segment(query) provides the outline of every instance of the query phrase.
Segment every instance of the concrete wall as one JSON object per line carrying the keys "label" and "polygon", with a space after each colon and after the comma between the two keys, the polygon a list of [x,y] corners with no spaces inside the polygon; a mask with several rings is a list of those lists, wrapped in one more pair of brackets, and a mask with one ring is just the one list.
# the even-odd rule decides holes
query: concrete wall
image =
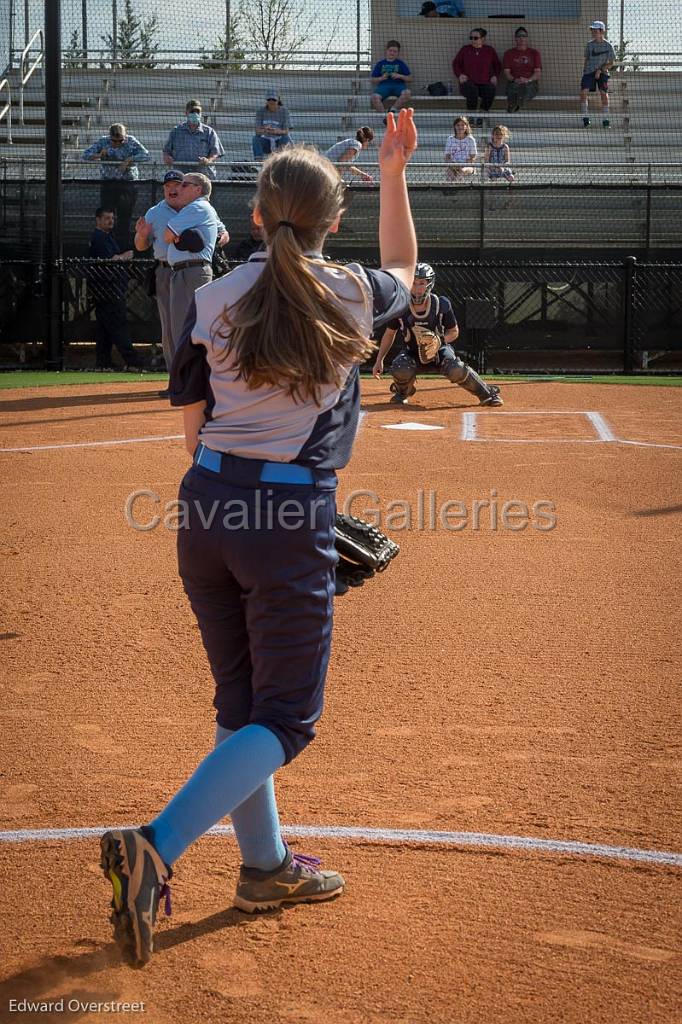
{"label": "concrete wall", "polygon": [[[374,62],[383,56],[385,41],[394,38],[401,42],[402,54],[413,74],[412,93],[422,93],[428,83],[440,80],[453,85],[452,60],[461,46],[467,43],[470,29],[481,26],[488,30],[487,42],[496,48],[501,60],[505,50],[513,46],[513,33],[522,23],[529,31],[529,45],[541,51],[543,66],[541,89],[545,94],[562,95],[577,95],[582,71],[584,47],[590,36],[589,25],[594,19],[607,20],[607,0],[582,0],[580,17],[571,19],[533,19],[468,17],[453,19],[429,19],[418,16],[402,17],[397,14],[399,0],[372,0],[372,54]],[[414,0],[413,10],[419,11],[422,0]],[[615,25],[611,41],[616,45]],[[523,11],[525,5],[521,1],[516,6]]]}

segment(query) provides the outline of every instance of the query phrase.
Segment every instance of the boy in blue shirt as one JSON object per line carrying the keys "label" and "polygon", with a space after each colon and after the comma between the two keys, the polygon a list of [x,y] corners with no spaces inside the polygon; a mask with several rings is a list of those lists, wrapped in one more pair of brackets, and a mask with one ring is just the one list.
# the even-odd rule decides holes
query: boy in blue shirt
{"label": "boy in blue shirt", "polygon": [[387,44],[384,58],[376,63],[371,74],[371,80],[374,87],[371,102],[374,109],[381,114],[385,113],[384,100],[396,97],[395,101],[390,109],[396,112],[402,107],[407,105],[411,97],[411,93],[406,84],[412,80],[412,74],[406,63],[399,59],[400,49],[400,42],[391,39]]}

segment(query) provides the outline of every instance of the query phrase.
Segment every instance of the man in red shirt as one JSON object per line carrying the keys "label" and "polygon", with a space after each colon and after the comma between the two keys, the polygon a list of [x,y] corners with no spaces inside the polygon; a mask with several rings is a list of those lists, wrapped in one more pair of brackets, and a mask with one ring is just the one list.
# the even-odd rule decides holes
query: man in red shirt
{"label": "man in red shirt", "polygon": [[[465,97],[468,111],[477,111],[479,98],[482,112],[487,112],[491,107],[495,94],[498,78],[501,72],[501,64],[495,49],[484,42],[487,32],[484,28],[476,28],[471,31],[469,38],[470,44],[462,47],[454,59],[452,64],[454,73],[459,82],[461,94]],[[476,124],[481,127],[483,120],[479,117]]]}
{"label": "man in red shirt", "polygon": [[539,51],[528,46],[528,32],[523,26],[515,31],[515,47],[507,50],[504,55],[503,62],[503,70],[506,81],[507,113],[513,113],[520,110],[525,104],[530,102],[537,94],[542,70],[541,57]]}

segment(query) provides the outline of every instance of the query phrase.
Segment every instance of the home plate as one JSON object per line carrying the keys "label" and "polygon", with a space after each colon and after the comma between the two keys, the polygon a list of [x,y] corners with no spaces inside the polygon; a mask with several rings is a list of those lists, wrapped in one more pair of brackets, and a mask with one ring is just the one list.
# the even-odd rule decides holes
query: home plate
{"label": "home plate", "polygon": [[431,425],[415,422],[400,422],[402,423],[388,424],[381,424],[384,429],[423,431],[441,430],[445,427],[435,425]]}

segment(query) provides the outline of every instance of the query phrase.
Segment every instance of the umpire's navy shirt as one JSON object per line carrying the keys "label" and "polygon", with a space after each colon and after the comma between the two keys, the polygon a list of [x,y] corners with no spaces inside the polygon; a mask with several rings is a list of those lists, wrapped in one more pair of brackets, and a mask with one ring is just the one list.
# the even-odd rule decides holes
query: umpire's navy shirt
{"label": "umpire's navy shirt", "polygon": [[[231,308],[256,283],[268,255],[260,252],[227,275],[197,290],[175,354],[170,375],[171,405],[181,406],[207,400],[206,421],[198,436],[209,449],[241,457],[276,462],[293,462],[322,470],[335,470],[347,465],[358,424],[360,399],[359,366],[348,366],[342,388],[330,384],[322,389],[319,406],[310,398],[296,401],[280,386],[266,386],[250,390],[239,377],[234,354],[225,355],[226,341],[216,336],[216,327],[225,327],[219,319],[225,307]],[[351,275],[326,262],[320,254],[310,253],[313,272],[329,287],[366,337],[408,309],[410,291],[388,271],[366,269],[355,263],[345,268]]]}

